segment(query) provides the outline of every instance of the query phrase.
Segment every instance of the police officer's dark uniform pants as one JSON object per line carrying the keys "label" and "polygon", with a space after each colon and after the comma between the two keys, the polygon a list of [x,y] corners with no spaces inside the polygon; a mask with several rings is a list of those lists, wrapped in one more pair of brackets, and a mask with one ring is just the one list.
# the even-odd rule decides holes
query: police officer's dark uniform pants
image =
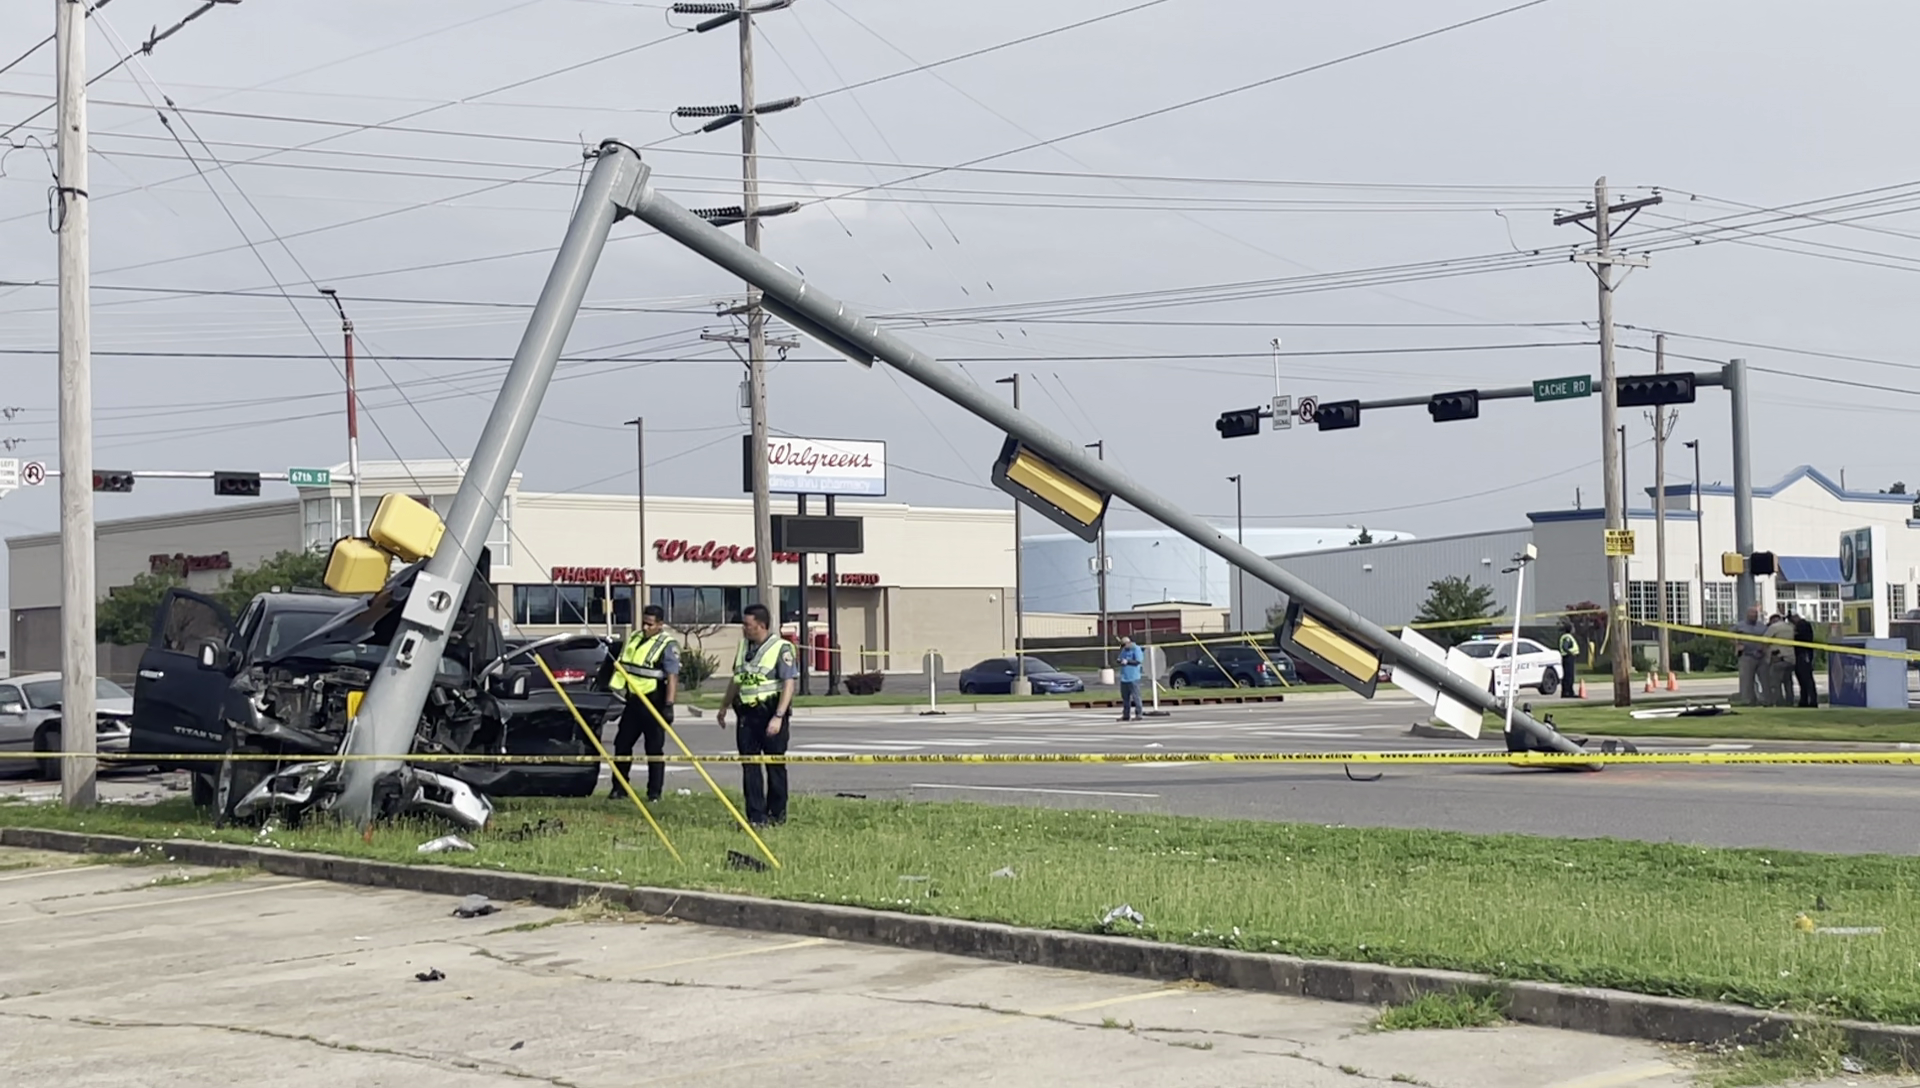
{"label": "police officer's dark uniform pants", "polygon": [[[788,798],[788,765],[747,763],[742,765],[743,789],[747,819],[751,824],[784,823],[787,818]],[[736,706],[736,744],[738,753],[743,756],[756,755],[782,756],[787,753],[791,727],[789,714],[777,735],[768,736],[767,729],[774,719],[775,703],[769,702],[755,706]]]}
{"label": "police officer's dark uniform pants", "polygon": [[1576,687],[1577,655],[1563,654],[1562,658],[1560,678],[1561,682],[1560,697],[1565,698],[1576,698]]}
{"label": "police officer's dark uniform pants", "polygon": [[[650,757],[663,756],[665,749],[665,729],[646,705],[658,697],[658,688],[649,696],[628,696],[620,721],[614,744],[614,766],[622,777],[629,777],[635,741],[643,741],[645,754]],[[646,798],[651,801],[660,799],[663,791],[666,768],[663,761],[650,758],[647,769]],[[611,792],[617,796],[621,791],[616,780]],[[655,709],[664,710],[655,702]]]}
{"label": "police officer's dark uniform pants", "polygon": [[1815,686],[1814,667],[1814,651],[1797,649],[1795,653],[1794,674],[1799,689],[1798,706],[1804,708],[1817,708],[1819,704]]}

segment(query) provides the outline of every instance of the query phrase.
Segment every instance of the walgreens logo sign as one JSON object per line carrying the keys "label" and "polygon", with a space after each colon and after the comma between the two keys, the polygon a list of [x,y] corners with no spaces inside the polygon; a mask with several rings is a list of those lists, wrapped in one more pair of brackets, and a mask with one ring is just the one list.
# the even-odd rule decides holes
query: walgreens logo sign
{"label": "walgreens logo sign", "polygon": [[[682,562],[707,564],[716,569],[729,564],[751,564],[755,562],[756,550],[752,545],[726,544],[712,540],[700,543],[664,538],[653,542],[657,560],[668,563]],[[776,563],[797,563],[799,557],[793,553],[775,552],[773,558]]]}
{"label": "walgreens logo sign", "polygon": [[[769,438],[765,452],[770,490],[777,493],[882,496],[886,494],[885,443],[872,441],[800,438]],[[751,492],[752,452],[751,436],[746,436],[743,492]]]}

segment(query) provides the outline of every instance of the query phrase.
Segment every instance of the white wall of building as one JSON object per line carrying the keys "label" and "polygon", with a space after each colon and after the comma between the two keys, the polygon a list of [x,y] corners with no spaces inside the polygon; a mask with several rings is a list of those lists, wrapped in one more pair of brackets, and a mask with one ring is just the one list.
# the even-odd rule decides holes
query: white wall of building
{"label": "white wall of building", "polygon": [[[1109,530],[1106,538],[1111,570],[1108,581],[1109,611],[1124,611],[1138,605],[1171,600],[1207,603],[1224,609],[1233,606],[1232,566],[1223,559],[1170,530]],[[1024,540],[1023,598],[1026,609],[1035,612],[1098,612],[1097,580],[1090,565],[1095,557],[1095,545],[1065,534],[1030,536]],[[1261,555],[1279,555],[1348,546],[1359,534],[1359,528],[1248,528],[1244,536],[1245,545]],[[1375,542],[1408,538],[1410,534],[1392,530],[1368,529]],[[1228,541],[1235,538],[1235,528],[1215,526]],[[1248,579],[1249,613],[1255,613],[1251,603],[1254,580]]]}

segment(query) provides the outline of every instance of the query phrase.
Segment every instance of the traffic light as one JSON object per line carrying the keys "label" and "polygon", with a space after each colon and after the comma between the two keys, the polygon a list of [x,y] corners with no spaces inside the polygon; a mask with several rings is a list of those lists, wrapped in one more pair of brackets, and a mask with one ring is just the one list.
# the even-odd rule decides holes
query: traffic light
{"label": "traffic light", "polygon": [[1478,417],[1478,393],[1474,390],[1461,392],[1437,394],[1431,397],[1428,404],[1428,409],[1433,421],[1438,422],[1473,419]]}
{"label": "traffic light", "polygon": [[1216,422],[1216,428],[1222,439],[1254,435],[1260,432],[1261,413],[1258,408],[1226,412],[1221,414]]}
{"label": "traffic light", "polygon": [[1681,372],[1673,374],[1626,376],[1616,378],[1617,404],[1621,407],[1653,407],[1675,404],[1693,403],[1697,397],[1692,373]]}
{"label": "traffic light", "polygon": [[126,493],[133,491],[135,476],[131,470],[95,470],[92,475],[92,490],[96,492]]}
{"label": "traffic light", "polygon": [[1314,419],[1320,431],[1353,428],[1360,426],[1360,402],[1356,400],[1322,403],[1318,406]]}
{"label": "traffic light", "polygon": [[261,480],[258,473],[248,472],[215,472],[214,477],[214,492],[217,496],[228,497],[258,497],[261,493]]}
{"label": "traffic light", "polygon": [[1757,577],[1774,576],[1777,571],[1777,563],[1775,554],[1770,552],[1755,552],[1750,556],[1748,564],[1749,573]]}

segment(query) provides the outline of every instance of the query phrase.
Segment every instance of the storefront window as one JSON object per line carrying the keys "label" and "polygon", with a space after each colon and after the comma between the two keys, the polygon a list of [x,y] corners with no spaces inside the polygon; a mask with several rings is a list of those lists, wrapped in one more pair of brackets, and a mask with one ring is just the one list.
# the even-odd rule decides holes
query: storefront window
{"label": "storefront window", "polygon": [[514,587],[514,616],[516,624],[527,625],[553,625],[557,623],[557,587],[546,585],[519,585]]}

